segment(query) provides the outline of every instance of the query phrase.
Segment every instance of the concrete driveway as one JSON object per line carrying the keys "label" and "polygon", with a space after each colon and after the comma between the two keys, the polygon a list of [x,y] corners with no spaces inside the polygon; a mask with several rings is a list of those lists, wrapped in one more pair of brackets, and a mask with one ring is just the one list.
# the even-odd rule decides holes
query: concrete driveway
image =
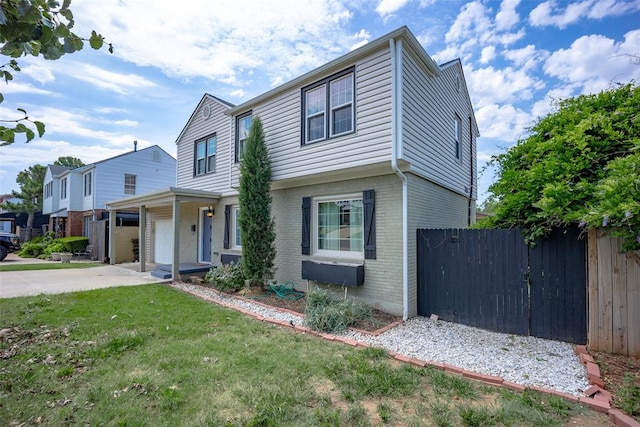
{"label": "concrete driveway", "polygon": [[[42,293],[51,294],[120,286],[129,286],[150,283],[165,283],[169,281],[150,276],[150,271],[139,273],[139,263],[127,263],[129,264],[107,265],[89,268],[50,270],[5,272],[0,272],[0,298],[7,298],[21,296],[37,295]],[[35,259],[26,259],[18,257],[14,254],[9,254],[6,258],[1,265],[44,263],[51,263],[53,262]]]}

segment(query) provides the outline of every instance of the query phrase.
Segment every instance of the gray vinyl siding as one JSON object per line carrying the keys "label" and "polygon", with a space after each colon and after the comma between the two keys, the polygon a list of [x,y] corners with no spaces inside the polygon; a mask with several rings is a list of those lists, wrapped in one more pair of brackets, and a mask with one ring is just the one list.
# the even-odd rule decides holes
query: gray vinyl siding
{"label": "gray vinyl siding", "polygon": [[408,224],[409,236],[408,249],[409,269],[408,273],[409,293],[409,317],[417,316],[417,269],[416,230],[422,228],[467,228],[468,198],[458,194],[413,174],[407,174],[408,180]]}
{"label": "gray vinyl siding", "polygon": [[[316,286],[316,282],[303,280],[301,276],[301,262],[306,259],[355,263],[365,263],[365,283],[362,287],[348,289],[349,296],[358,298],[387,312],[402,315],[402,267],[401,182],[395,174],[381,176],[273,191],[273,213],[277,237],[276,246],[276,279],[278,283],[293,282],[298,290],[308,291],[307,286]],[[313,255],[309,256],[301,254],[302,231],[302,198],[359,193],[371,189],[375,190],[376,240],[377,258],[355,261],[336,258],[330,259]],[[339,286],[328,286],[331,290],[342,296],[345,290]]]}
{"label": "gray vinyl siding", "polygon": [[[348,68],[346,66],[316,78],[252,108],[253,115],[261,117],[266,141],[272,161],[273,181],[296,178],[384,162],[390,162],[391,144],[391,78],[390,57],[388,49],[382,49],[355,63],[355,122],[356,132],[339,137],[301,146],[302,104],[302,87],[329,76],[333,73]],[[232,169],[232,187],[238,186],[239,169],[235,163]],[[235,133],[235,117],[233,131]]]}
{"label": "gray vinyl siding", "polygon": [[[232,124],[232,119],[223,113],[228,107],[223,105],[211,97],[205,96],[198,106],[191,119],[177,141],[177,187],[213,191],[222,191],[229,188],[229,168],[233,161],[234,149],[231,139],[230,128]],[[215,133],[217,138],[216,163],[216,172],[195,176],[195,142]],[[208,118],[203,117],[202,113],[206,105],[211,110]]]}
{"label": "gray vinyl siding", "polygon": [[[139,195],[169,188],[175,186],[176,160],[159,147],[155,146],[133,152],[100,162],[95,164],[94,175],[95,209],[104,209],[106,203],[133,196],[124,192],[124,186],[125,174],[131,174],[136,175],[136,182],[135,195]],[[82,199],[83,189],[82,174],[78,174],[78,188],[73,191]]]}
{"label": "gray vinyl siding", "polygon": [[[469,125],[469,118],[472,114],[471,105],[466,91],[461,67],[456,63],[444,69],[437,78],[426,74],[416,61],[416,57],[408,49],[404,49],[402,58],[403,64],[403,131],[402,158],[410,162],[412,172],[431,180],[443,186],[468,197],[471,184],[471,169],[472,163],[474,172],[474,198],[476,197],[475,166],[475,146],[470,148],[470,137],[472,130]],[[454,138],[454,118],[457,114],[461,120],[461,150],[460,159],[456,158]],[[456,73],[460,75],[461,85],[460,92],[456,88]]]}

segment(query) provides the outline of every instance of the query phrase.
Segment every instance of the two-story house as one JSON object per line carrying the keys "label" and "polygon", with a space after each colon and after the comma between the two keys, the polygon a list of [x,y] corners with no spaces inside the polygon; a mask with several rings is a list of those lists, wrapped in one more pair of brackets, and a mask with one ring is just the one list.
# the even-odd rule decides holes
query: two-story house
{"label": "two-story house", "polygon": [[106,213],[106,203],[111,200],[139,195],[175,184],[176,160],[156,144],[147,148],[138,150],[136,145],[133,151],[77,168],[54,165],[47,165],[43,188],[43,214],[50,214],[49,230],[55,232],[56,236],[89,236],[89,222],[101,219]]}
{"label": "two-story house", "polygon": [[171,264],[171,277],[178,279],[181,263],[210,263],[214,265],[242,255],[242,233],[237,223],[238,211],[239,166],[252,118],[261,117],[272,166],[272,209],[276,232],[276,280],[281,283],[291,281],[304,291],[308,284],[332,285],[381,309],[407,318],[417,314],[416,229],[430,227],[465,227],[475,221],[477,126],[459,59],[439,65],[432,60],[407,27],[403,27],[242,104],[235,106],[205,93],[177,139],[177,188],[107,204],[113,210],[138,208],[147,226],[141,229],[141,267],[144,272],[146,261]]}

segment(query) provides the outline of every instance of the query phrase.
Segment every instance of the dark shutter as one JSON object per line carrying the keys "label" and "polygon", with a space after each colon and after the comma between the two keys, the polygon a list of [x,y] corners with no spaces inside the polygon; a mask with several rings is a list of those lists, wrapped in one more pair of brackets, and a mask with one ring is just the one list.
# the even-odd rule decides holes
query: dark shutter
{"label": "dark shutter", "polygon": [[231,217],[231,209],[232,205],[225,205],[225,215],[224,238],[224,249],[229,249],[230,247],[230,233],[231,223],[230,225]]}
{"label": "dark shutter", "polygon": [[311,233],[310,229],[311,217],[311,197],[304,197],[302,200],[302,243],[301,241],[302,253],[304,255],[310,255],[310,237]]}
{"label": "dark shutter", "polygon": [[364,247],[365,259],[376,259],[376,241],[375,208],[375,190],[365,190],[363,194],[364,234],[365,238],[364,243]]}

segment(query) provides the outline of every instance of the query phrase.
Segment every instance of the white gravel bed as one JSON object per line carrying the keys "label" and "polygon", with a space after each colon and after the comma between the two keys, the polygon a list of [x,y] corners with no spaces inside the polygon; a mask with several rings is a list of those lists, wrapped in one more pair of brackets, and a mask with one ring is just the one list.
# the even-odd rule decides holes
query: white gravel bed
{"label": "white gravel bed", "polygon": [[[584,396],[584,392],[589,386],[585,368],[573,350],[573,345],[564,342],[492,332],[468,326],[417,316],[377,336],[351,331],[335,334],[423,361],[440,362],[470,371],[500,377],[507,381],[527,386],[536,386],[566,393],[576,396]],[[174,283],[174,287],[207,296],[212,299],[245,309],[263,317],[302,325],[304,317],[298,315],[227,296],[209,289],[184,283]]]}

